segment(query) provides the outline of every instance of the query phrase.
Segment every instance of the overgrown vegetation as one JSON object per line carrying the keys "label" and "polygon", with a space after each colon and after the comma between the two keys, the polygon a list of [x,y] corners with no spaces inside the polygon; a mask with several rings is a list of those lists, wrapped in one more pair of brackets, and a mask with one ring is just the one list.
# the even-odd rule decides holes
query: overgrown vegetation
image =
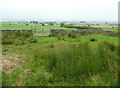
{"label": "overgrown vegetation", "polygon": [[60,27],[63,27],[65,24],[66,23],[60,23]]}
{"label": "overgrown vegetation", "polygon": [[[6,86],[58,86],[114,86],[118,85],[118,44],[117,37],[114,37],[102,35],[84,35],[75,37],[73,37],[77,35],[71,34],[68,36],[43,37],[37,37],[23,36],[19,36],[21,35],[16,33],[14,34],[3,34],[3,40],[7,40],[11,39],[13,43],[3,43],[3,49],[7,49],[5,50],[7,51],[3,52],[3,57],[7,55],[8,57],[13,56],[17,54],[21,57],[19,61],[14,63],[13,63],[11,59],[11,64],[16,64],[20,67],[16,70],[12,70],[11,74],[7,74],[5,70],[3,73],[3,85]],[[21,44],[21,41],[16,43],[21,45],[17,46],[15,45],[15,41],[19,41],[21,37],[22,37],[25,43],[25,45]],[[37,42],[30,40],[33,40],[33,37]],[[30,42],[34,42],[35,43],[30,43]],[[5,59],[8,60],[10,59]]]}
{"label": "overgrown vegetation", "polygon": [[68,32],[68,37],[73,38],[77,38],[75,37],[80,36],[78,34],[70,32],[69,34]]}
{"label": "overgrown vegetation", "polygon": [[25,32],[21,33],[20,31],[16,31],[12,32],[13,31],[9,32],[2,32],[2,44],[20,44],[31,43],[35,43],[36,41],[37,40],[33,37],[32,36],[29,32]]}
{"label": "overgrown vegetation", "polygon": [[[74,44],[60,44],[63,46],[60,46],[55,49],[54,48],[54,53],[52,50],[52,57],[50,58],[50,62],[48,68],[49,66],[49,71],[54,73],[54,77],[55,76],[57,81],[61,79],[62,80],[70,82],[78,81],[81,82],[81,81],[86,79],[87,76],[88,78],[96,74],[103,74],[103,76],[107,74],[105,73],[108,71],[111,73],[107,73],[108,75],[111,74],[116,71],[117,72],[117,65],[118,65],[117,58],[117,50],[116,46],[109,44],[111,43],[105,42],[98,42],[96,48],[95,48],[87,42],[82,42],[84,43]],[[107,82],[107,78],[103,78],[104,80],[102,81],[106,81],[104,85],[109,85],[109,82],[114,84],[115,86],[117,83],[117,81],[115,82],[116,79],[117,73],[115,73],[116,75],[112,80],[108,80],[108,82]],[[112,65],[114,67],[116,67],[115,69],[112,69]],[[84,76],[83,77],[83,78],[80,77]]]}

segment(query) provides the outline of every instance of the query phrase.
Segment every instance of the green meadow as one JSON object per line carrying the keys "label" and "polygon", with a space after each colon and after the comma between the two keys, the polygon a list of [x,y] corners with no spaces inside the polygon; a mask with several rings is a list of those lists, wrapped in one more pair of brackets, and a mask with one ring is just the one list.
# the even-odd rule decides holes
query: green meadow
{"label": "green meadow", "polygon": [[12,30],[10,29],[14,30],[12,29],[32,29],[33,31],[33,29],[37,30],[46,29],[59,29],[72,30],[76,30],[76,28],[69,28],[61,27],[58,25],[56,25],[52,26],[54,25],[50,26],[52,25],[43,26],[39,24],[28,24],[30,25],[22,24],[18,24],[14,25],[2,25],[2,29]]}
{"label": "green meadow", "polygon": [[[25,34],[22,36],[18,34],[4,34],[3,32],[2,42],[2,46],[3,68],[3,73],[2,77],[3,81],[3,86],[117,86],[118,84],[118,69],[119,71],[118,64],[118,37],[109,36],[105,35],[90,34],[86,35],[75,35],[75,37],[67,36],[61,36],[39,37],[34,37],[27,34]],[[25,25],[23,25],[23,29],[29,27]],[[39,28],[39,25],[34,27]],[[12,29],[12,26],[8,28]],[[21,24],[20,27],[22,28]],[[29,28],[31,28],[30,25]]]}
{"label": "green meadow", "polygon": [[[2,25],[1,26],[3,30],[11,30],[22,29],[26,29],[31,30],[29,29],[34,30],[32,29],[36,30],[47,29],[59,29],[72,30],[79,30],[76,28],[70,28],[64,27],[60,27],[60,25],[51,25],[43,26],[39,24],[28,24],[28,25],[21,23],[17,24],[17,23],[9,25],[7,22],[6,24]],[[101,30],[105,30],[118,31],[118,28],[116,27],[111,28],[113,27],[109,27],[109,28],[105,26],[106,27],[101,27]],[[82,26],[82,25],[81,24],[81,26]]]}

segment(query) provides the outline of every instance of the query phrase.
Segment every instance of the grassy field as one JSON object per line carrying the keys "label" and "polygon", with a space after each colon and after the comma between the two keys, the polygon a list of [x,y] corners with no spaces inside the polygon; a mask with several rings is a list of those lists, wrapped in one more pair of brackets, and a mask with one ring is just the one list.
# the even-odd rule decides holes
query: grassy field
{"label": "grassy field", "polygon": [[[2,29],[10,29],[8,30],[15,29],[34,29],[38,30],[45,29],[59,29],[72,30],[79,30],[76,28],[72,28],[60,27],[60,25],[56,25],[52,26],[54,25],[50,26],[52,25],[42,26],[39,24],[28,24],[30,25],[22,24],[16,24],[12,25],[4,24],[3,26],[2,24]],[[102,30],[109,30],[114,31],[118,31],[118,29],[116,26],[115,28],[109,27],[101,27]]]}
{"label": "grassy field", "polygon": [[81,35],[74,38],[70,37],[71,36],[40,37],[32,37],[28,35],[22,36],[16,35],[11,36],[11,38],[9,34],[4,36],[3,37],[2,42],[3,48],[2,52],[3,56],[3,85],[6,86],[114,86],[118,85],[118,37],[114,37],[105,35],[97,35],[93,34],[87,35]]}
{"label": "grassy field", "polygon": [[68,28],[57,26],[52,26],[50,25],[46,26],[42,26],[38,24],[33,24],[27,25],[23,24],[20,24],[16,25],[2,25],[2,29],[34,29],[38,30],[45,29],[60,29],[73,30],[78,30],[75,28]]}
{"label": "grassy field", "polygon": [[115,31],[119,31],[118,28],[106,28],[104,27],[101,29],[106,30],[110,30]]}

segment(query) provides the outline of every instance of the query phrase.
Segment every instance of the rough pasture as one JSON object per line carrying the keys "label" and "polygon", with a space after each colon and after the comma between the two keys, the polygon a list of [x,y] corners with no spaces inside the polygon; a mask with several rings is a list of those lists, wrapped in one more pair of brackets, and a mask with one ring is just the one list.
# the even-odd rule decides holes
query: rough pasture
{"label": "rough pasture", "polygon": [[[18,32],[10,32],[10,30],[6,32],[2,32],[2,42],[3,68],[4,68],[2,72],[3,72],[2,76],[3,80],[3,86],[114,86],[118,85],[118,71],[120,70],[118,67],[119,63],[118,62],[118,52],[119,48],[118,43],[118,38],[117,36],[118,32],[108,31],[99,30],[95,29],[92,29],[64,30],[64,27],[60,28],[55,27],[57,28],[51,29],[51,34],[49,34],[54,36],[45,36],[47,37],[39,36],[32,36],[26,33],[25,32],[23,36],[20,31]],[[26,27],[29,26],[30,28],[30,25],[25,25]],[[37,31],[39,29],[36,29],[36,33]],[[47,29],[50,30],[50,28]],[[108,36],[111,35],[113,36]]]}

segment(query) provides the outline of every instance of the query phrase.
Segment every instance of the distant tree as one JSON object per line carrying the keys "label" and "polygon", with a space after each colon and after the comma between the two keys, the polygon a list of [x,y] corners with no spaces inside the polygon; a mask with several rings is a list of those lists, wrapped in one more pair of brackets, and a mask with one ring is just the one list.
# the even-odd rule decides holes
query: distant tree
{"label": "distant tree", "polygon": [[45,26],[43,22],[42,25],[43,26]]}
{"label": "distant tree", "polygon": [[36,24],[40,23],[37,21],[30,21],[30,23]]}
{"label": "distant tree", "polygon": [[29,22],[26,22],[26,25],[29,25]]}
{"label": "distant tree", "polygon": [[105,22],[106,26],[108,23],[109,22]]}
{"label": "distant tree", "polygon": [[50,22],[51,23],[47,23],[50,25],[54,25],[54,23]]}
{"label": "distant tree", "polygon": [[88,26],[90,26],[89,23]]}
{"label": "distant tree", "polygon": [[95,24],[99,26],[101,24]]}
{"label": "distant tree", "polygon": [[60,23],[60,27],[63,27],[65,24],[66,23]]}
{"label": "distant tree", "polygon": [[113,24],[110,24],[111,27]]}
{"label": "distant tree", "polygon": [[75,25],[71,23],[71,24],[68,25]]}
{"label": "distant tree", "polygon": [[80,21],[80,23],[87,23],[84,21]]}
{"label": "distant tree", "polygon": [[88,26],[90,26],[90,24],[85,24]]}

